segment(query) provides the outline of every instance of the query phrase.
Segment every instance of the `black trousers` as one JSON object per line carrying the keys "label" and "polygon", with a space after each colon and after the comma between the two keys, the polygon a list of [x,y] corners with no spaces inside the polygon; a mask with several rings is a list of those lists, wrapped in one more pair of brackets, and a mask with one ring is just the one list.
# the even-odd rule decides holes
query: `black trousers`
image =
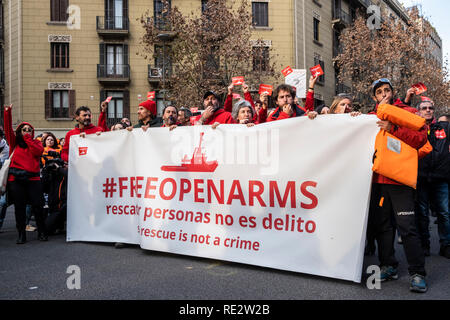
{"label": "black trousers", "polygon": [[398,262],[395,257],[394,244],[396,227],[402,239],[404,251],[409,265],[408,270],[411,275],[416,273],[426,276],[425,259],[419,236],[416,229],[414,209],[415,208],[414,197],[414,189],[403,185],[378,184],[374,183],[372,186],[369,214],[368,229],[368,235],[372,236],[376,239],[378,246],[378,254],[381,266],[389,266],[398,267]]}
{"label": "black trousers", "polygon": [[8,191],[10,200],[14,205],[15,209],[16,227],[18,231],[24,232],[26,227],[26,205],[32,205],[32,214],[35,216],[38,232],[46,234],[45,219],[43,211],[43,197],[41,181],[17,180],[16,181],[8,182]]}

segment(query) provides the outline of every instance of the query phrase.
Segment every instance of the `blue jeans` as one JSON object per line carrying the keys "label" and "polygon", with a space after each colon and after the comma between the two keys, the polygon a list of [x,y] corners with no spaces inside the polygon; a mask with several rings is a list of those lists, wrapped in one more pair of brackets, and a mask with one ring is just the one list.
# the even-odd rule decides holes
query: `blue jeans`
{"label": "blue jeans", "polygon": [[417,205],[416,220],[417,226],[422,243],[423,246],[429,248],[430,244],[429,223],[428,212],[429,214],[430,204],[436,212],[438,223],[438,230],[441,247],[450,245],[450,228],[449,205],[449,184],[446,182],[428,181],[419,177],[417,187]]}

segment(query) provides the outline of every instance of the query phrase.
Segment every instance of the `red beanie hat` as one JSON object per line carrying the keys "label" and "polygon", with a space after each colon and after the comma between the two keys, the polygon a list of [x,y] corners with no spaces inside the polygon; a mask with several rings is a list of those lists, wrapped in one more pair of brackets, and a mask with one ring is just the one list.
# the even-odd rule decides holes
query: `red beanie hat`
{"label": "red beanie hat", "polygon": [[140,103],[139,106],[142,106],[148,110],[149,110],[152,115],[156,116],[157,111],[156,104],[154,101],[150,100],[146,100],[146,101]]}

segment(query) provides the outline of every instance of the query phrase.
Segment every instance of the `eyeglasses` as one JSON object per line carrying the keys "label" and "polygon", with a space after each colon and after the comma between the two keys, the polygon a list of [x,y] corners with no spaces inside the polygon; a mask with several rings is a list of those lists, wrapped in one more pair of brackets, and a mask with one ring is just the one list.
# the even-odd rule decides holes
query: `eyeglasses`
{"label": "eyeglasses", "polygon": [[426,106],[428,107],[423,107],[419,109],[421,110],[434,110],[435,108],[431,106]]}

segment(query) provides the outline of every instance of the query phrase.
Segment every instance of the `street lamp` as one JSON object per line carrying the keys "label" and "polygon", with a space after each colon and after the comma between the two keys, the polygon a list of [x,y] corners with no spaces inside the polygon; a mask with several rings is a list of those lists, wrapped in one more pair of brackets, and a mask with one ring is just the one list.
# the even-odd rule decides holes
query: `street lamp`
{"label": "street lamp", "polygon": [[160,40],[163,44],[163,61],[162,72],[163,92],[163,105],[165,108],[166,96],[165,82],[166,68],[166,60],[165,62],[166,56],[166,43],[172,40],[174,36],[173,34],[167,33],[161,33],[156,36],[158,40]]}

